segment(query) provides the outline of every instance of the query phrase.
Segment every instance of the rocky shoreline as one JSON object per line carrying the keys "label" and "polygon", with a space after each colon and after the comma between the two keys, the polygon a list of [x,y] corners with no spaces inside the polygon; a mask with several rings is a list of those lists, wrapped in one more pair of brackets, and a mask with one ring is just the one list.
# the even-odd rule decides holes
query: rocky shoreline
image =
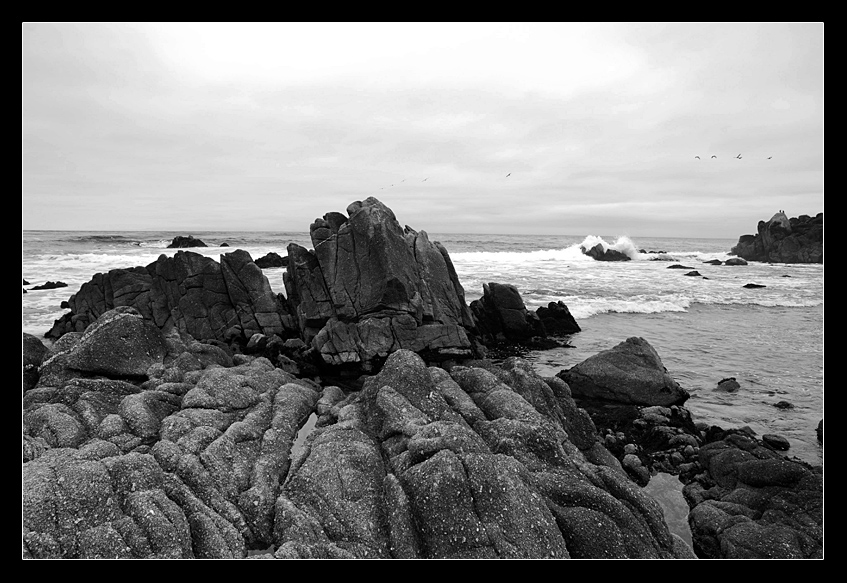
{"label": "rocky shoreline", "polygon": [[787,263],[823,263],[823,213],[818,213],[814,218],[807,215],[789,218],[783,211],[778,211],[769,221],[759,221],[756,235],[742,235],[737,245],[730,252],[745,260]]}
{"label": "rocky shoreline", "polygon": [[[249,254],[238,250],[222,255],[220,263],[185,250],[149,265],[97,274],[66,302],[69,312],[49,331],[52,347],[23,334],[23,557],[27,558],[823,558],[822,469],[795,460],[744,431],[699,426],[684,406],[688,395],[666,372],[659,356],[643,339],[632,338],[554,377],[541,378],[518,354],[525,348],[565,343],[580,328],[562,302],[530,312],[513,286],[489,282],[481,299],[468,306],[446,249],[409,227],[401,228],[391,209],[370,198],[312,223],[313,251],[289,244],[284,294],[275,295]],[[693,549],[669,530],[658,503],[640,489],[659,471],[679,476],[689,507]],[[296,438],[306,425],[314,427],[299,447]]]}

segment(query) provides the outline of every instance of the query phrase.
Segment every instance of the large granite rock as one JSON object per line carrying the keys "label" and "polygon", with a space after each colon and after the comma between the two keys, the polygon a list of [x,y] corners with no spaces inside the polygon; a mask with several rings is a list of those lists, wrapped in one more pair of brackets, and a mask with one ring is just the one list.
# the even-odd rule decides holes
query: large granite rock
{"label": "large granite rock", "polygon": [[288,315],[285,302],[273,293],[267,279],[245,250],[222,254],[220,263],[192,251],[178,251],[172,258],[162,255],[148,266],[112,270],[104,274],[98,273],[67,301],[70,312],[57,320],[46,336],[56,339],[69,332],[82,332],[104,313],[118,307],[132,307],[160,329],[175,328],[199,340],[215,340],[227,343],[239,341],[245,344],[256,333],[285,336],[289,328],[294,329],[293,319]]}
{"label": "large granite rock", "polygon": [[346,217],[339,213],[330,213],[315,221],[310,228],[314,252],[292,243],[288,246],[289,263],[284,278],[288,299],[297,320],[303,340],[313,345],[325,363],[331,365],[352,365],[367,371],[378,365],[391,353],[400,349],[408,349],[439,359],[474,356],[474,348],[466,332],[473,322],[464,299],[464,294],[446,250],[440,244],[430,242],[426,233],[401,227],[391,210],[374,197],[349,205]]}
{"label": "large granite rock", "polygon": [[638,405],[658,405],[662,406],[681,405],[690,396],[668,373],[655,349],[644,338],[632,337],[613,348],[600,352],[571,368],[556,375],[567,382],[574,396],[580,398]]}
{"label": "large granite rock", "polygon": [[490,282],[483,285],[483,297],[470,303],[470,308],[480,338],[484,344],[508,343],[517,343],[524,342],[534,337],[546,335],[544,327],[536,313],[528,311],[517,289],[513,285]]}
{"label": "large granite rock", "polygon": [[814,217],[804,215],[790,218],[781,210],[768,221],[759,221],[756,235],[742,235],[737,245],[733,247],[730,253],[747,260],[767,262],[796,263],[823,263],[823,213],[819,213]]}

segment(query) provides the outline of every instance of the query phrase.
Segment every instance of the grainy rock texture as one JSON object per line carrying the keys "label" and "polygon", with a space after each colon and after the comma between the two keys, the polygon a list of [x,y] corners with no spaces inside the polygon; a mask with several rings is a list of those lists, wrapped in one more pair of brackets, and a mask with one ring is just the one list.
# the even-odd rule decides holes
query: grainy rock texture
{"label": "grainy rock texture", "polygon": [[[416,353],[402,349],[390,354],[378,375],[367,377],[361,390],[349,392],[293,377],[262,357],[231,355],[175,331],[158,337],[167,352],[151,362],[144,375],[121,376],[107,368],[96,375],[70,367],[79,352],[109,351],[112,324],[139,318],[128,309],[106,314],[91,329],[45,361],[47,371],[23,397],[22,556],[44,558],[244,558],[254,551],[278,558],[512,558],[622,557],[663,558],[691,556],[669,532],[658,504],[635,485],[598,440],[592,421],[576,405],[561,378],[540,379],[527,362],[513,358],[498,367],[484,361],[448,371],[426,365]],[[315,414],[321,419],[299,448],[293,447],[298,433]],[[148,329],[126,326],[125,340],[147,342]]]}

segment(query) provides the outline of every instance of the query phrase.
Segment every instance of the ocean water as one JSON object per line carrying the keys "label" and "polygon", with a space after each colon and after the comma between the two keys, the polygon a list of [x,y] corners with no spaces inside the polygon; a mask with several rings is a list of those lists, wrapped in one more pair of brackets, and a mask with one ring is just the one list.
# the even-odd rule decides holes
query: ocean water
{"label": "ocean water", "polygon": [[[792,445],[787,455],[822,464],[823,452],[814,432],[823,415],[823,265],[771,264],[750,262],[747,266],[712,265],[704,262],[714,259],[726,260],[737,239],[630,238],[604,235],[559,236],[430,234],[430,239],[439,241],[447,248],[469,302],[481,296],[486,281],[515,284],[530,310],[561,299],[568,307],[583,330],[569,338],[570,347],[527,354],[541,375],[552,375],[633,336],[643,337],[656,349],[669,372],[692,396],[686,405],[695,419],[727,428],[748,426],[760,435],[771,432],[785,436]],[[28,283],[22,302],[22,331],[41,337],[65,311],[59,305],[97,272],[148,264],[178,250],[165,248],[179,232],[98,232],[22,231],[22,276]],[[210,247],[190,249],[217,260],[221,254],[241,247],[257,259],[272,251],[284,256],[289,241],[311,248],[308,233],[266,232],[192,232]],[[631,262],[598,262],[583,254],[579,247],[599,243],[630,255]],[[284,293],[281,268],[264,270],[274,291]],[[734,376],[742,387],[734,394],[715,391],[718,382]],[[69,286],[52,290],[30,290],[47,281],[62,281]],[[789,410],[774,407],[781,400],[793,404]],[[766,286],[752,290],[744,287],[748,282]],[[672,265],[682,265],[691,269],[668,269]],[[695,269],[701,276],[685,276]]]}

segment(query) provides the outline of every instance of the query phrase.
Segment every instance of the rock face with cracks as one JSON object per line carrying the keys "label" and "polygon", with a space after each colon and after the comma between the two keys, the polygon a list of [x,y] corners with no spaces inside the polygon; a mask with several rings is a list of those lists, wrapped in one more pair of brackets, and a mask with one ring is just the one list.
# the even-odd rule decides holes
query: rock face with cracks
{"label": "rock face with cracks", "polygon": [[[367,378],[361,390],[348,392],[291,376],[261,357],[228,354],[173,331],[160,339],[167,352],[148,367],[144,376],[119,377],[105,370],[95,375],[67,366],[84,342],[67,342],[41,365],[47,371],[24,396],[24,462],[22,466],[22,556],[45,558],[241,558],[261,549],[277,558],[458,558],[688,557],[683,545],[669,533],[658,504],[633,484],[598,441],[590,421],[574,402],[563,380],[539,378],[525,361],[511,359],[499,367],[484,362],[447,371],[426,365],[416,353],[402,349],[390,354],[379,374]],[[321,422],[295,451],[295,438],[310,416],[319,413]],[[92,326],[93,346],[109,346],[95,336],[110,334],[106,326]],[[148,332],[127,326],[128,339]]]}
{"label": "rock face with cracks", "polygon": [[104,274],[97,274],[68,300],[69,313],[57,320],[47,336],[56,339],[70,332],[82,332],[104,313],[119,307],[131,307],[160,329],[175,328],[199,340],[215,340],[228,343],[238,340],[245,342],[256,333],[284,336],[293,323],[282,300],[273,293],[267,280],[246,251],[237,250],[221,255],[220,263],[192,251],[179,251],[172,257],[161,255],[156,261],[145,267],[112,270]]}
{"label": "rock face with cracks", "polygon": [[374,197],[349,205],[346,217],[340,213],[330,213],[315,221],[310,228],[314,252],[291,243],[288,248],[289,262],[285,276],[286,291],[304,341],[312,343],[325,363],[333,365],[354,365],[369,371],[396,350],[406,349],[444,359],[473,356],[475,352],[466,331],[474,325],[464,298],[464,293],[447,252],[440,244],[429,241],[426,232],[401,227],[391,210]]}

